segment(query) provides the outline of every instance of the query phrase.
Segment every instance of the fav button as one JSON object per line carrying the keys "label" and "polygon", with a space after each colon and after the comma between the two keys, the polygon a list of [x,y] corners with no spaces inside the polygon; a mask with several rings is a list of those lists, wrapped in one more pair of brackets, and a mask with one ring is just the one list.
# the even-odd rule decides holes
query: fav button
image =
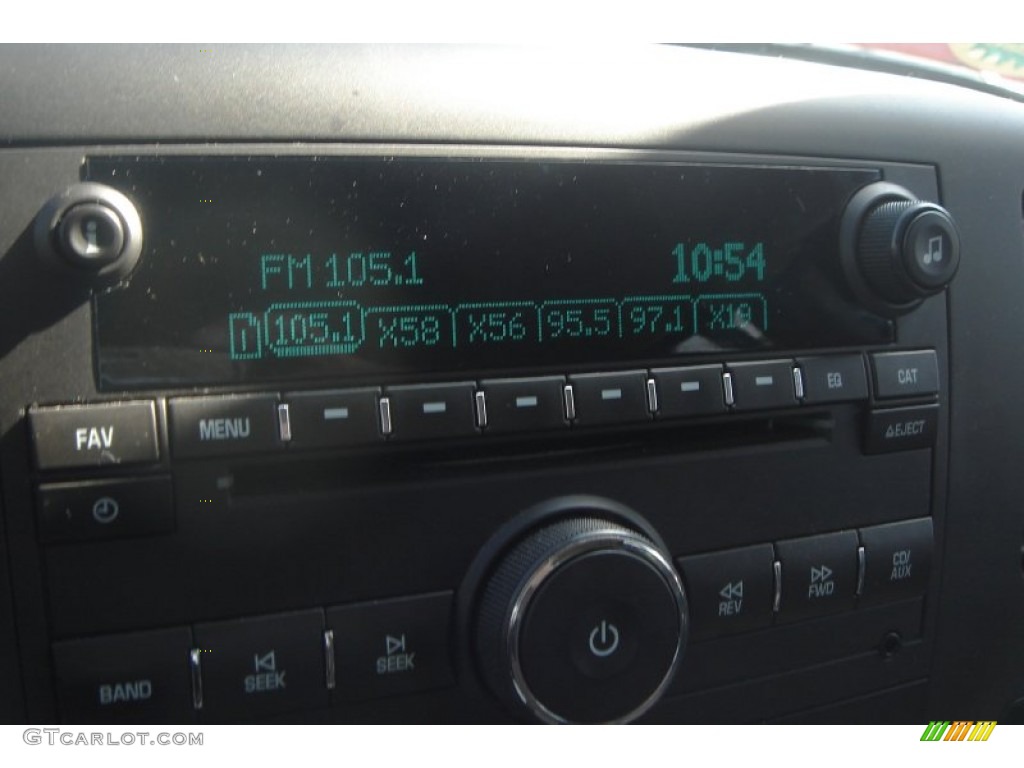
{"label": "fav button", "polygon": [[177,458],[188,458],[273,450],[280,447],[277,423],[277,398],[274,394],[183,398],[172,399],[169,403],[172,451]]}
{"label": "fav button", "polygon": [[451,614],[452,593],[440,593],[350,605],[327,609],[327,628],[333,632],[335,654],[336,682],[333,698],[336,703],[370,699],[445,687],[453,684],[449,653],[449,626]]}
{"label": "fav button", "polygon": [[155,411],[153,401],[133,401],[107,404],[31,407],[27,413],[37,468],[41,470],[152,463],[159,460]]}

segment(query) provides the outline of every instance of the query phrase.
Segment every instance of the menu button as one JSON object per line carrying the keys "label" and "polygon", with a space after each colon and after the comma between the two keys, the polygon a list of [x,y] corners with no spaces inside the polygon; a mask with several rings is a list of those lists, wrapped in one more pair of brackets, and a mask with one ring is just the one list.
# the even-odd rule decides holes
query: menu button
{"label": "menu button", "polygon": [[185,398],[172,399],[169,404],[172,449],[175,456],[184,458],[247,452],[258,452],[277,449],[281,445],[277,430],[277,397],[273,395],[253,395],[249,396],[232,396]]}

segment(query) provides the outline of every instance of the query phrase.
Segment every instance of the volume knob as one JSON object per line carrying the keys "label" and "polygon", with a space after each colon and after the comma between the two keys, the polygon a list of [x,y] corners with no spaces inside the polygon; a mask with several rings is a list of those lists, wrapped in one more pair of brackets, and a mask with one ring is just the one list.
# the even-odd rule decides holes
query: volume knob
{"label": "volume knob", "polygon": [[923,299],[942,291],[956,275],[960,259],[960,238],[956,225],[948,212],[936,204],[918,200],[908,191],[892,184],[876,183],[860,191],[849,203],[843,220],[844,264],[850,285],[869,308],[886,315],[898,315],[914,309]]}
{"label": "volume knob", "polygon": [[684,647],[688,625],[685,593],[667,555],[648,537],[630,528],[593,516],[582,515],[565,518],[534,530],[501,558],[484,593],[477,619],[477,653],[484,679],[493,693],[515,711],[542,721],[590,723],[631,721],[656,703],[674,676]]}

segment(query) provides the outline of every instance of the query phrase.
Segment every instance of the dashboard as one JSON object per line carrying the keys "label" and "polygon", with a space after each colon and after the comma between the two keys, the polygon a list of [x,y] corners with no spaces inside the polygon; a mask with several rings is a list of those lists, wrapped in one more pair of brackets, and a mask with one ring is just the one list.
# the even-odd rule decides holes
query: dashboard
{"label": "dashboard", "polygon": [[1008,93],[824,62],[675,46],[625,46],[621,50],[448,46],[0,46],[0,679],[0,721],[12,723],[458,722],[913,723],[952,719],[1024,722],[1024,494],[1019,309],[1024,267],[1024,103]]}

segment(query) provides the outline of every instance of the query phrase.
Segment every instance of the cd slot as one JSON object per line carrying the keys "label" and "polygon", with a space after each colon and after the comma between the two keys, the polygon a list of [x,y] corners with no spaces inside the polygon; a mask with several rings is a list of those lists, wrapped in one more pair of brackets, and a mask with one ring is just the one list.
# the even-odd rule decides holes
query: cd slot
{"label": "cd slot", "polygon": [[837,430],[837,412],[842,413],[842,432],[856,431],[856,407],[848,406],[829,411],[811,411],[768,417],[676,425],[588,434],[582,441],[579,433],[441,444],[411,445],[358,453],[311,453],[298,457],[275,457],[274,461],[241,460],[231,465],[231,496],[237,498],[288,493],[298,484],[306,493],[429,481],[455,480],[473,473],[503,474],[621,462],[693,454],[716,456],[732,452],[769,451],[830,446]]}

